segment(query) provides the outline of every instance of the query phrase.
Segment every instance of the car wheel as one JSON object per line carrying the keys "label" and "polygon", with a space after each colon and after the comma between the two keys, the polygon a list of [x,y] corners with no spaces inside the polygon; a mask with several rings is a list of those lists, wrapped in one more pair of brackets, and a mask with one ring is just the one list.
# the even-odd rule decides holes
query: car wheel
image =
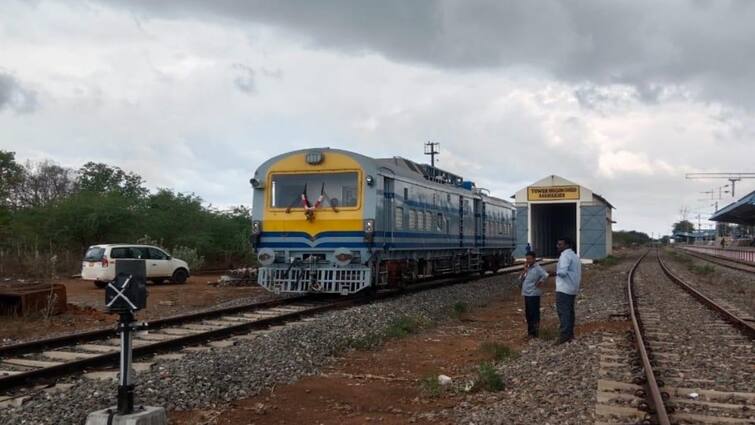
{"label": "car wheel", "polygon": [[94,281],[95,286],[98,288],[104,288],[107,286],[108,282],[100,281]]}
{"label": "car wheel", "polygon": [[188,272],[184,269],[178,269],[173,273],[172,280],[175,283],[182,284],[186,283],[188,276]]}
{"label": "car wheel", "polygon": [[154,278],[149,280],[153,281],[151,282],[154,284],[158,285],[163,283],[164,281],[164,279],[162,278]]}

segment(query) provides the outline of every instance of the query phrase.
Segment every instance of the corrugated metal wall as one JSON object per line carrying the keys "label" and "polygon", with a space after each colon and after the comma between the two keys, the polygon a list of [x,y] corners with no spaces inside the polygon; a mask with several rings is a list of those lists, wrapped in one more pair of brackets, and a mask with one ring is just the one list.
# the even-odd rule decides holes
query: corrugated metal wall
{"label": "corrugated metal wall", "polygon": [[516,207],[516,215],[515,224],[516,228],[515,232],[516,242],[516,247],[513,254],[515,258],[519,258],[524,257],[528,234],[527,227],[528,229],[528,207]]}
{"label": "corrugated metal wall", "polygon": [[580,230],[581,244],[580,257],[590,259],[601,259],[607,256],[607,249],[606,244],[607,238],[606,234],[608,226],[607,218],[607,206],[603,205],[596,206],[582,206],[580,210],[581,217]]}

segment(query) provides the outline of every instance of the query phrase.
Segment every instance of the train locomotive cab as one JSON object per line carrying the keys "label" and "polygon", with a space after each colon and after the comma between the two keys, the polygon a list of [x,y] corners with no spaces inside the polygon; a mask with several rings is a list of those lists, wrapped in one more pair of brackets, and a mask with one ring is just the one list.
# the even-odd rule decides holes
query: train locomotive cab
{"label": "train locomotive cab", "polygon": [[374,169],[370,169],[370,161],[365,157],[349,152],[325,148],[297,151],[275,157],[261,165],[251,182],[253,189],[253,229],[252,241],[258,261],[258,283],[273,293],[302,293],[317,292],[347,295],[358,292],[370,286],[373,278],[369,264],[375,221],[364,211],[375,211]]}

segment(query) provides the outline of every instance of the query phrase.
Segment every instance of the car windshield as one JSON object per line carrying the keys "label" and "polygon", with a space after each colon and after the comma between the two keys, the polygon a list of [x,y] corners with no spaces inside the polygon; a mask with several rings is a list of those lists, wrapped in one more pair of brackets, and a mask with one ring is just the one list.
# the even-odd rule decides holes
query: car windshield
{"label": "car windshield", "polygon": [[102,258],[105,251],[105,248],[99,247],[90,247],[87,251],[84,257],[84,261],[100,261]]}
{"label": "car windshield", "polygon": [[338,173],[283,174],[276,174],[272,176],[272,208],[302,208],[301,196],[306,187],[306,194],[310,205],[314,205],[322,192],[325,196],[324,205],[330,207],[357,207],[357,196],[358,176],[357,172],[342,172]]}

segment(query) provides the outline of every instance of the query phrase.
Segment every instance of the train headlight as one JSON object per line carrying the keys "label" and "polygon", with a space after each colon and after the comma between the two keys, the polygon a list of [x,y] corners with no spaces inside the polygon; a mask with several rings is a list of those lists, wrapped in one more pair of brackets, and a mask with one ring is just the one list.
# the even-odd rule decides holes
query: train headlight
{"label": "train headlight", "polygon": [[275,260],[275,254],[273,250],[269,248],[261,248],[258,254],[258,260],[260,264],[264,266],[268,266],[272,264]]}
{"label": "train headlight", "polygon": [[306,153],[305,157],[306,161],[309,165],[318,165],[322,163],[324,159],[324,154],[320,151],[311,151]]}
{"label": "train headlight", "polygon": [[366,180],[367,185],[369,186],[373,186],[374,184],[374,177],[370,175],[367,175]]}
{"label": "train headlight", "polygon": [[252,224],[252,234],[257,235],[259,235],[262,231],[262,225],[261,221],[257,220],[254,220]]}
{"label": "train headlight", "polygon": [[254,189],[261,189],[264,187],[263,182],[255,177],[255,178],[250,179],[249,181],[251,185]]}
{"label": "train headlight", "polygon": [[353,257],[353,253],[349,250],[345,248],[339,248],[335,250],[333,255],[336,263],[340,266],[345,266],[351,263]]}
{"label": "train headlight", "polygon": [[374,233],[375,227],[375,221],[372,219],[368,219],[364,221],[364,231],[366,234],[370,234]]}

